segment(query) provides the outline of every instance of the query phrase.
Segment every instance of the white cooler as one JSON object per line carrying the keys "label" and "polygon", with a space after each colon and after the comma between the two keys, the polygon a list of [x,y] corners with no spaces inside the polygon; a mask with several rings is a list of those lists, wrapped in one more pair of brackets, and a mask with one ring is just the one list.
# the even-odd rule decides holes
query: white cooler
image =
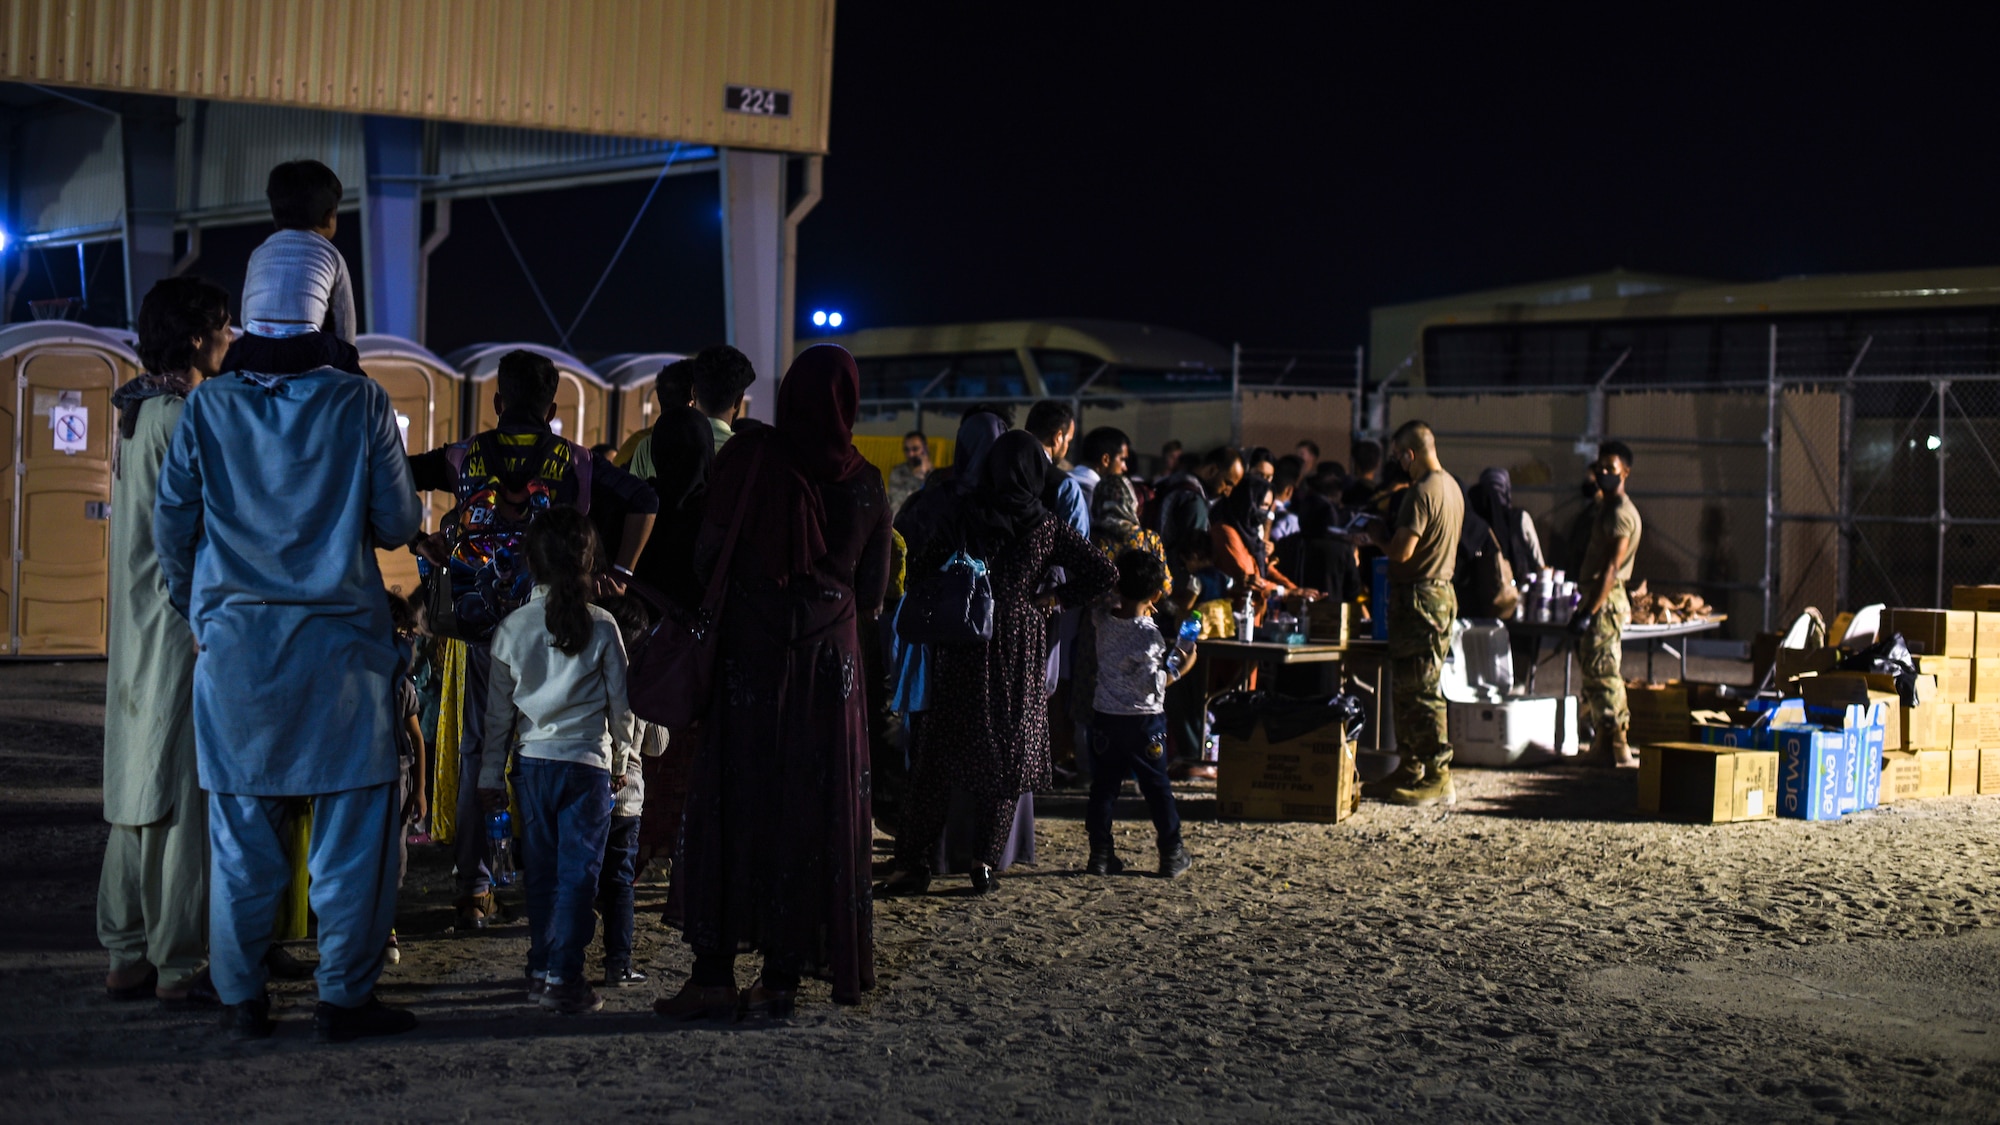
{"label": "white cooler", "polygon": [[1533,764],[1578,753],[1577,697],[1512,698],[1493,702],[1447,702],[1448,732],[1455,765],[1498,767]]}
{"label": "white cooler", "polygon": [[1512,686],[1511,652],[1504,624],[1489,620],[1460,620],[1454,630],[1450,656],[1443,672],[1441,687],[1447,702],[1448,737],[1453,749],[1453,764],[1489,767],[1528,765],[1578,753],[1578,701],[1576,697],[1515,697],[1509,694]]}

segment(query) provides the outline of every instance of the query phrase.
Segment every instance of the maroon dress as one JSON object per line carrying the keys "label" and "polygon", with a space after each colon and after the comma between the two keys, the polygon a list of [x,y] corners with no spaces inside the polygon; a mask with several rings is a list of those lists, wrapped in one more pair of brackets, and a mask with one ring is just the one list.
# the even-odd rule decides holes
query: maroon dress
{"label": "maroon dress", "polygon": [[761,952],[767,963],[789,973],[821,968],[832,978],[834,1000],[850,1004],[874,984],[869,749],[858,623],[878,615],[887,589],[891,536],[886,496],[878,470],[860,462],[833,480],[797,470],[805,461],[785,439],[785,390],[780,388],[780,426],[737,436],[720,456],[694,564],[704,584],[713,572],[733,513],[745,510],[744,528],[729,567],[711,702],[695,753],[668,911],[697,953]]}

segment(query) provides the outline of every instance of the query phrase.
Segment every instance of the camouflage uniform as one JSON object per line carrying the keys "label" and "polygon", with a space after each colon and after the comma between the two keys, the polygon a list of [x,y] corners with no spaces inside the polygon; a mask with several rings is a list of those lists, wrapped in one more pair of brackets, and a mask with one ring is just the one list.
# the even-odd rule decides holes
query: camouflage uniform
{"label": "camouflage uniform", "polygon": [[1392,713],[1399,756],[1408,764],[1422,764],[1429,775],[1448,767],[1453,755],[1448,741],[1446,704],[1441,691],[1441,671],[1446,659],[1457,608],[1454,589],[1450,581],[1429,579],[1407,584],[1392,584],[1389,593],[1387,642],[1392,674]]}
{"label": "camouflage uniform", "polygon": [[1616,732],[1616,742],[1622,743],[1629,724],[1626,688],[1621,672],[1622,637],[1631,615],[1629,600],[1622,582],[1614,585],[1589,634],[1577,640],[1577,652],[1582,671],[1582,711],[1596,738],[1603,739]]}

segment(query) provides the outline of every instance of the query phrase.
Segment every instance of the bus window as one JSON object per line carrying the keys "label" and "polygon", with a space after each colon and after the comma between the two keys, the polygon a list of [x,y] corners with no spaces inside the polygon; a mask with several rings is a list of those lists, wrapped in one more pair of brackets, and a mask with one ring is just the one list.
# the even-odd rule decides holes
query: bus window
{"label": "bus window", "polygon": [[1010,352],[966,354],[950,357],[953,372],[938,388],[933,395],[962,399],[974,399],[986,397],[1024,397],[1029,393],[1024,370],[1016,353]]}
{"label": "bus window", "polygon": [[[1035,350],[1033,356],[1048,395],[1057,398],[1074,394],[1104,362],[1100,358],[1071,351]],[[1102,377],[1090,385],[1092,390],[1100,389],[1106,380]]]}

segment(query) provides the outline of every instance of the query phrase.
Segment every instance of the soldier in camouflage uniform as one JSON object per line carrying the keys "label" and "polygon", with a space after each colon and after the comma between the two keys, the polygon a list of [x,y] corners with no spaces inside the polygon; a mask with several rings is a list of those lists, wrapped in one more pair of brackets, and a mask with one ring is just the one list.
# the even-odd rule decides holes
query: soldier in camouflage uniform
{"label": "soldier in camouflage uniform", "polygon": [[1625,492],[1633,457],[1628,445],[1613,440],[1602,444],[1592,472],[1601,494],[1580,573],[1583,597],[1569,624],[1583,672],[1583,713],[1592,730],[1592,758],[1624,769],[1638,765],[1627,743],[1629,713],[1621,670],[1622,637],[1631,615],[1625,585],[1631,578],[1642,525],[1637,509]]}
{"label": "soldier in camouflage uniform", "polygon": [[1392,713],[1401,765],[1390,777],[1369,787],[1371,794],[1401,805],[1451,804],[1456,798],[1449,770],[1451,756],[1440,680],[1457,611],[1452,581],[1463,515],[1463,493],[1438,462],[1433,433],[1425,423],[1413,420],[1397,430],[1389,455],[1405,468],[1412,483],[1399,501],[1392,529],[1377,536],[1389,561],[1388,644],[1392,678]]}

